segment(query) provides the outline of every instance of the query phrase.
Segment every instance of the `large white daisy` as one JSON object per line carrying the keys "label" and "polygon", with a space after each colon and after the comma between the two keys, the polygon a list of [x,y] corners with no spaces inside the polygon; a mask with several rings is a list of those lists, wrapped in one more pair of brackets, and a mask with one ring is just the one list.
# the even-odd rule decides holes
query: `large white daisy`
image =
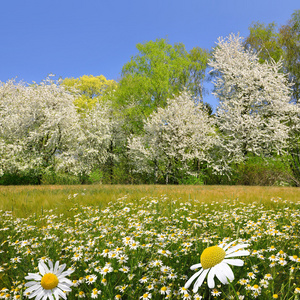
{"label": "large white daisy", "polygon": [[231,282],[234,278],[234,274],[229,265],[239,266],[243,266],[244,262],[240,259],[228,259],[230,258],[240,256],[245,256],[250,254],[250,252],[246,250],[240,250],[250,245],[248,244],[244,244],[232,245],[237,241],[234,241],[228,244],[223,244],[206,248],[202,253],[200,259],[200,263],[191,266],[191,270],[202,268],[192,276],[186,283],[184,287],[189,288],[192,282],[198,277],[193,287],[193,292],[196,293],[206,277],[208,275],[207,283],[209,288],[214,288],[215,286],[214,278],[215,276],[219,279],[221,283],[226,284],[228,283],[228,278]]}
{"label": "large white daisy", "polygon": [[35,300],[47,300],[48,297],[51,300],[63,298],[63,299],[67,299],[65,292],[71,291],[72,282],[64,276],[68,276],[75,271],[70,269],[66,271],[64,271],[66,264],[60,265],[58,261],[56,262],[54,268],[52,261],[48,259],[48,266],[42,261],[40,261],[38,266],[39,270],[39,273],[30,273],[24,278],[27,280],[33,280],[26,283],[25,286],[29,288],[27,288],[24,293],[28,295],[29,298],[35,298]]}

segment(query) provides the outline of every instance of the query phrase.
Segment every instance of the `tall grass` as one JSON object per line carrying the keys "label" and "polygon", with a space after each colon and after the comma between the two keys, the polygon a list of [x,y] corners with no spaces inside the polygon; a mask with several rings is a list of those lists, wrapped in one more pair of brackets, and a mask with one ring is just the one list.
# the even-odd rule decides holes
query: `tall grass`
{"label": "tall grass", "polygon": [[213,201],[224,201],[224,199],[233,199],[240,198],[246,203],[251,203],[255,201],[263,201],[266,206],[274,196],[291,201],[299,201],[300,189],[295,187],[276,187],[254,186],[204,186],[170,185],[88,185],[56,186],[0,186],[0,210],[11,211],[15,217],[25,217],[29,214],[42,214],[44,210],[57,208],[57,213],[66,213],[73,205],[72,199],[74,194],[80,199],[82,205],[104,205],[121,197],[126,195],[129,201],[142,198],[146,196],[159,197],[166,194],[171,199],[181,199],[185,201],[189,199],[195,199],[209,203]]}

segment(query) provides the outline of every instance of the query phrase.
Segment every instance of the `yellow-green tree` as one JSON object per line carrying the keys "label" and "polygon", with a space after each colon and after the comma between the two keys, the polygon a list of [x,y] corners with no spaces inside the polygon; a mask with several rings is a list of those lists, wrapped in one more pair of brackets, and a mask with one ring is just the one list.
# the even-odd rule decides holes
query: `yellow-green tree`
{"label": "yellow-green tree", "polygon": [[84,75],[79,78],[65,78],[62,83],[66,88],[69,91],[76,94],[77,96],[75,100],[75,105],[78,107],[79,111],[84,111],[93,107],[97,102],[101,100],[105,100],[108,94],[117,88],[117,83],[113,80],[108,80],[102,75],[98,76],[88,75]]}

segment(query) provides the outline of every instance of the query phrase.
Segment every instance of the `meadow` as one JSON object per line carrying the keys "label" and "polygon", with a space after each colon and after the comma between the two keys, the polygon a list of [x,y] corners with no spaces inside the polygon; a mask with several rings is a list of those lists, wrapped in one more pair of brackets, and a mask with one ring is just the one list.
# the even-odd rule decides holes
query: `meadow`
{"label": "meadow", "polygon": [[[25,293],[28,273],[39,273],[39,262],[58,261],[73,273],[67,276],[72,282],[71,291],[67,292],[67,299],[192,299],[300,299],[300,208],[299,189],[288,187],[203,186],[157,186],[151,185],[125,186],[94,185],[90,186],[12,186],[0,187],[0,299],[26,299]],[[215,278],[215,288],[209,288],[207,277],[197,292],[193,292],[193,284],[188,288],[184,288],[187,281],[196,271],[189,268],[200,261],[201,253],[208,247],[230,243],[234,245],[247,244],[248,255],[239,258],[244,262],[244,266],[231,266],[235,278],[228,284],[223,284]]]}

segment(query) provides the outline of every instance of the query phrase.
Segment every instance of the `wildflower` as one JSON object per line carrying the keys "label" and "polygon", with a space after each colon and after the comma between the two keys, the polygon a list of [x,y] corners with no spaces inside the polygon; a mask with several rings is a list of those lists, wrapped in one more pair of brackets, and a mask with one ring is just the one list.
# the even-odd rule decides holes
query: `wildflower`
{"label": "wildflower", "polygon": [[151,299],[152,295],[149,293],[144,293],[146,294],[142,294],[144,295],[139,298],[145,300]]}
{"label": "wildflower", "polygon": [[249,283],[249,279],[245,279],[243,278],[239,280],[239,283],[242,285],[247,285]]}
{"label": "wildflower", "polygon": [[113,268],[108,265],[104,266],[101,270],[100,273],[104,276],[108,273],[113,272]]}
{"label": "wildflower", "polygon": [[12,263],[17,263],[21,262],[21,258],[18,256],[19,257],[15,257],[10,259]]}
{"label": "wildflower", "polygon": [[273,279],[272,275],[268,273],[269,274],[265,274],[264,279],[268,280],[272,280]]}
{"label": "wildflower", "polygon": [[298,257],[297,255],[292,255],[294,256],[289,256],[289,259],[295,262],[297,261]]}
{"label": "wildflower", "polygon": [[245,263],[239,259],[227,259],[233,257],[249,255],[250,251],[240,249],[247,247],[249,244],[241,244],[231,247],[234,241],[226,245],[214,246],[206,248],[202,253],[200,259],[201,263],[191,266],[192,271],[193,270],[201,267],[200,271],[197,272],[189,279],[185,285],[185,288],[188,288],[191,284],[193,280],[199,276],[193,287],[193,292],[196,293],[198,289],[202,284],[207,274],[208,274],[208,288],[214,288],[215,284],[214,279],[215,274],[219,280],[224,284],[228,284],[228,280],[234,280],[234,275],[231,269],[228,264],[237,266],[241,266]]}
{"label": "wildflower", "polygon": [[265,288],[268,288],[269,283],[268,282],[266,279],[261,279],[260,281],[260,285]]}
{"label": "wildflower", "polygon": [[191,299],[191,295],[187,293],[186,293],[182,295],[182,299],[185,299],[190,300]]}
{"label": "wildflower", "polygon": [[40,300],[43,296],[43,300],[49,299],[52,300],[54,295],[56,299],[62,298],[67,299],[64,291],[71,291],[72,282],[64,276],[70,275],[75,270],[68,270],[63,272],[66,266],[65,264],[59,266],[59,261],[56,262],[54,268],[52,261],[48,259],[48,267],[41,259],[38,265],[39,273],[28,273],[30,274],[24,278],[27,280],[33,280],[26,283],[25,286],[28,287],[25,291],[25,294],[30,292],[29,298],[37,297],[35,298]]}
{"label": "wildflower", "polygon": [[158,253],[163,255],[167,257],[171,255],[171,252],[169,250],[165,250],[161,249],[157,251],[159,252]]}
{"label": "wildflower", "polygon": [[212,296],[216,296],[214,297],[219,296],[221,295],[221,291],[220,293],[217,289],[213,289],[211,292]]}
{"label": "wildflower", "polygon": [[142,283],[144,283],[148,281],[148,279],[145,275],[144,277],[142,277],[139,281]]}
{"label": "wildflower", "polygon": [[89,284],[91,284],[95,282],[97,278],[97,276],[95,275],[89,275],[87,276],[86,277],[86,282]]}
{"label": "wildflower", "polygon": [[269,257],[269,260],[272,262],[274,262],[278,260],[278,258],[274,255],[273,255]]}
{"label": "wildflower", "polygon": [[294,291],[295,294],[300,294],[300,288],[298,286]]}
{"label": "wildflower", "polygon": [[79,298],[85,298],[85,293],[82,291],[80,291],[78,295]]}
{"label": "wildflower", "polygon": [[273,298],[275,299],[278,299],[279,295],[278,297],[278,294],[273,294]]}
{"label": "wildflower", "polygon": [[116,300],[121,299],[122,296],[119,294],[118,293],[115,297]]}
{"label": "wildflower", "polygon": [[96,299],[94,298],[98,298],[98,295],[101,294],[101,291],[96,288],[95,287],[92,291],[91,296],[91,298]]}
{"label": "wildflower", "polygon": [[186,294],[187,292],[187,288],[183,287],[182,286],[179,290],[180,293],[182,294]]}
{"label": "wildflower", "polygon": [[171,290],[169,287],[165,286],[163,286],[160,291],[161,294],[163,295],[167,294],[166,295],[170,294]]}
{"label": "wildflower", "polygon": [[248,272],[247,275],[249,278],[254,279],[255,279],[256,275],[252,272]]}
{"label": "wildflower", "polygon": [[130,268],[126,266],[123,267],[118,270],[124,273],[128,273],[130,270]]}

